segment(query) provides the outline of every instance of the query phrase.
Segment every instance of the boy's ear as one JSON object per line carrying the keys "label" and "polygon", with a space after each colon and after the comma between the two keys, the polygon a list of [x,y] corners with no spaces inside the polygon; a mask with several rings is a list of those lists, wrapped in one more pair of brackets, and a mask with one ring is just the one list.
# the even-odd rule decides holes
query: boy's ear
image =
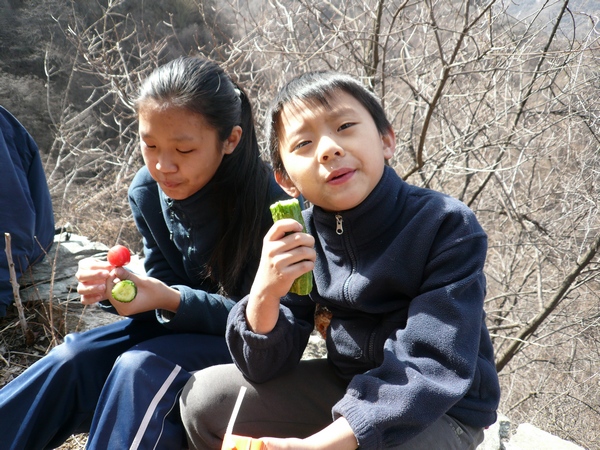
{"label": "boy's ear", "polygon": [[299,191],[289,178],[287,174],[277,171],[274,172],[276,181],[283,190],[289,195],[294,198],[299,197],[300,193]]}
{"label": "boy's ear", "polygon": [[390,160],[394,154],[396,149],[396,145],[395,134],[392,128],[390,127],[385,134],[381,135],[384,157],[386,160]]}

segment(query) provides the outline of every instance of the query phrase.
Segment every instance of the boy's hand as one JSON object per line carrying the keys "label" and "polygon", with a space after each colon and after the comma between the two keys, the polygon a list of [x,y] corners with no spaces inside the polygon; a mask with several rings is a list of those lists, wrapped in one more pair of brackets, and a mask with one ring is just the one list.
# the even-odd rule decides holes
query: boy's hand
{"label": "boy's hand", "polygon": [[250,292],[250,298],[246,313],[248,324],[253,331],[260,334],[265,334],[272,330],[278,318],[280,298],[286,295],[295,279],[301,275],[313,269],[316,256],[314,248],[314,238],[310,235],[302,232],[302,225],[292,219],[283,219],[277,221],[266,234],[263,240],[263,247],[260,264]]}
{"label": "boy's hand", "polygon": [[355,450],[358,446],[354,435],[350,426],[345,418],[341,417],[328,426],[324,429],[304,439],[290,438],[271,438],[265,437],[261,438],[267,450]]}

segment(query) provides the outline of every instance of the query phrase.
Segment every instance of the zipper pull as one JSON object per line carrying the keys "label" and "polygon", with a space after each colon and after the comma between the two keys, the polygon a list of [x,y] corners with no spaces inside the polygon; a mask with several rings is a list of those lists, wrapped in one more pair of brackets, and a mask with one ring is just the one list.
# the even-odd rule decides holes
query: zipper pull
{"label": "zipper pull", "polygon": [[340,214],[336,214],[335,216],[336,220],[336,232],[338,235],[342,235],[344,230],[343,229],[343,220],[341,215]]}

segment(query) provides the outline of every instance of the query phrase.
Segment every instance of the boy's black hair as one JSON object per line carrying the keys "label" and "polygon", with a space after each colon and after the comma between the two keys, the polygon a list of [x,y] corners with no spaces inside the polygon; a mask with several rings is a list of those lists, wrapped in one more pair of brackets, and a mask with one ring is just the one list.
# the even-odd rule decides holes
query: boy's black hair
{"label": "boy's black hair", "polygon": [[218,198],[214,200],[220,207],[223,226],[205,270],[205,275],[218,283],[224,294],[239,294],[245,267],[248,263],[259,259],[262,246],[262,234],[263,212],[268,215],[268,188],[270,172],[268,165],[260,157],[260,149],[257,141],[251,104],[243,89],[232,81],[219,65],[203,57],[181,57],[157,68],[142,84],[135,105],[138,111],[145,101],[152,99],[170,106],[181,107],[203,116],[207,123],[216,130],[222,143],[227,139],[237,124],[243,129],[241,139],[233,153],[225,155],[213,179],[217,187],[215,191]]}
{"label": "boy's black hair", "polygon": [[332,71],[316,71],[303,74],[292,79],[281,89],[274,99],[267,114],[268,118],[266,128],[268,147],[273,168],[277,172],[284,174],[286,173],[279,150],[280,117],[283,109],[286,105],[300,103],[321,105],[329,108],[336,91],[342,91],[352,96],[362,104],[368,111],[373,119],[379,133],[383,135],[391,130],[391,125],[378,98],[361,83],[350,75]]}

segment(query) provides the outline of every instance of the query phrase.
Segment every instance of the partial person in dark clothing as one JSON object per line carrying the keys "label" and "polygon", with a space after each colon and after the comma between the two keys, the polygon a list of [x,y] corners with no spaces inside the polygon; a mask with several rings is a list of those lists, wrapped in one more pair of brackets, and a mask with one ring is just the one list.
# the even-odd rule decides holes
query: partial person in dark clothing
{"label": "partial person in dark clothing", "polygon": [[[268,450],[291,449],[462,449],[475,449],[483,439],[483,428],[495,422],[500,393],[491,340],[485,323],[484,300],[486,289],[484,270],[488,239],[471,210],[457,200],[444,194],[405,183],[387,163],[395,151],[395,135],[377,98],[353,77],[332,72],[315,72],[293,79],[277,96],[268,118],[271,157],[278,183],[292,196],[302,196],[313,205],[303,213],[308,233],[293,219],[278,220],[265,236],[260,266],[249,295],[235,305],[229,316],[226,337],[235,364],[211,367],[194,374],[181,394],[181,410],[190,448],[220,448],[227,422],[241,386],[247,389],[233,433],[262,439]],[[327,360],[300,360],[314,325],[315,305],[328,309],[331,321],[326,329]],[[308,296],[287,293],[295,278],[313,269],[314,287]]]}
{"label": "partial person in dark clothing", "polygon": [[[259,263],[262,238],[273,223],[268,206],[278,199],[289,198],[275,181],[270,167],[260,158],[250,103],[243,89],[232,81],[216,63],[198,57],[180,58],[156,69],[143,83],[135,103],[137,109],[141,150],[145,166],[137,173],[129,189],[129,200],[137,228],[143,237],[146,275],[136,274],[97,259],[82,260],[77,275],[82,304],[99,304],[127,318],[92,330],[68,335],[62,343],[0,391],[0,433],[4,448],[32,450],[57,447],[73,433],[88,432],[88,449],[182,449],[185,439],[178,408],[178,396],[193,370],[231,361],[224,336],[227,315],[236,302],[248,293]],[[110,296],[116,278],[135,281],[138,295],[129,303],[119,303]]]}
{"label": "partial person in dark clothing", "polygon": [[14,299],[9,273],[8,261],[5,251],[5,233],[11,233],[11,252],[17,278],[21,277],[30,266],[41,261],[52,244],[54,235],[54,218],[51,199],[37,144],[20,122],[4,107],[0,106],[0,229],[2,233],[0,237],[0,317],[6,316],[6,309]]}

